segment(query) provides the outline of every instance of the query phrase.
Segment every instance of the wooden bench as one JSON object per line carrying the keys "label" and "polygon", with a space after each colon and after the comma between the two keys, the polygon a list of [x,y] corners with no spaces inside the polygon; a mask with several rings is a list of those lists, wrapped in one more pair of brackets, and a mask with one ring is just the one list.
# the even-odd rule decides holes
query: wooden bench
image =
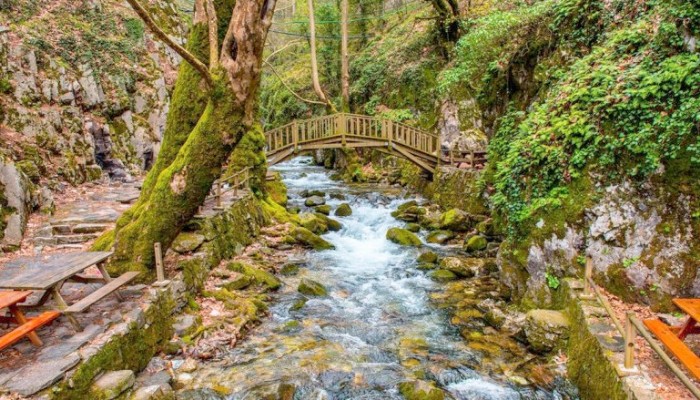
{"label": "wooden bench", "polygon": [[131,271],[132,272],[127,272],[114,279],[82,299],[63,310],[66,313],[79,313],[85,310],[98,301],[117,290],[123,285],[129,282],[139,275],[139,272]]}
{"label": "wooden bench", "polygon": [[34,318],[27,318],[17,305],[25,300],[33,292],[29,291],[2,291],[0,294],[0,309],[8,308],[12,317],[2,319],[6,322],[16,322],[19,326],[4,336],[0,337],[0,350],[11,346],[25,336],[36,346],[41,346],[42,342],[34,331],[56,319],[62,313],[55,311],[51,311],[45,312]]}
{"label": "wooden bench", "polygon": [[700,379],[700,357],[693,353],[679,337],[674,331],[674,329],[660,320],[644,320],[645,325],[669,350],[674,356],[678,358],[685,367],[698,379]]}

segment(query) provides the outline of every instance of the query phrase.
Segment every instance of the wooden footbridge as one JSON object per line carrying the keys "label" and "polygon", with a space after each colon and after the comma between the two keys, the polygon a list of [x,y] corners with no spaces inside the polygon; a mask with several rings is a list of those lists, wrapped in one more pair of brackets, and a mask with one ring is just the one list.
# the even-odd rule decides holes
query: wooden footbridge
{"label": "wooden footbridge", "polygon": [[482,151],[462,151],[441,149],[439,135],[384,118],[345,113],[332,114],[294,122],[271,130],[265,133],[268,164],[273,165],[288,159],[301,152],[323,149],[350,148],[374,148],[382,152],[405,158],[428,172],[433,173],[439,165],[452,165],[464,168],[479,169],[485,165],[486,153]]}

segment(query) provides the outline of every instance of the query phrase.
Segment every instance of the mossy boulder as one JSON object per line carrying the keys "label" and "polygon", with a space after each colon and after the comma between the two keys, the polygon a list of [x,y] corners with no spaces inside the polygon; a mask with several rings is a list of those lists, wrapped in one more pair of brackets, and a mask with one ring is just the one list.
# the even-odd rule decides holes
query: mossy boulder
{"label": "mossy boulder", "polygon": [[399,382],[399,393],[407,400],[442,400],[446,399],[445,392],[435,386],[433,382],[417,380],[415,381]]}
{"label": "mossy boulder", "polygon": [[226,283],[222,286],[228,290],[241,290],[247,288],[257,281],[251,276],[245,275],[241,275],[237,277]]}
{"label": "mossy boulder", "polygon": [[416,268],[419,270],[424,271],[428,271],[436,269],[438,266],[437,264],[433,263],[419,263]]}
{"label": "mossy boulder", "polygon": [[329,242],[323,239],[306,228],[300,227],[296,227],[289,236],[290,242],[302,245],[308,248],[311,248],[318,251],[323,250],[335,249],[335,246]]}
{"label": "mossy boulder", "polygon": [[303,278],[300,283],[298,287],[298,292],[308,296],[316,296],[320,297],[327,296],[328,293],[326,288],[320,283],[307,278]]}
{"label": "mossy boulder", "polygon": [[498,235],[493,222],[490,218],[477,224],[476,227],[477,232],[482,235],[488,237],[494,237]]}
{"label": "mossy boulder", "polygon": [[326,193],[320,190],[304,190],[300,192],[300,196],[305,198],[314,197],[312,196],[322,197],[322,198],[326,196]]}
{"label": "mossy boulder", "polygon": [[405,229],[409,231],[414,233],[418,233],[420,230],[420,225],[416,223],[408,223],[407,225],[406,223]]}
{"label": "mossy boulder", "polygon": [[465,245],[465,250],[469,253],[485,250],[488,244],[487,239],[480,235],[475,235],[470,237],[467,241]]}
{"label": "mossy boulder", "polygon": [[480,270],[484,268],[485,263],[484,259],[476,258],[445,257],[440,262],[440,268],[452,272],[456,275],[463,278],[471,278],[478,274]]}
{"label": "mossy boulder", "polygon": [[323,219],[318,216],[323,214],[305,213],[299,214],[299,219],[301,226],[302,226],[315,234],[322,234],[327,232],[329,228]]}
{"label": "mossy boulder", "polygon": [[450,271],[441,269],[439,269],[431,272],[430,271],[429,277],[434,280],[440,282],[446,282],[455,280],[458,278],[457,275]]}
{"label": "mossy boulder", "polygon": [[341,203],[336,209],[334,213],[337,216],[342,217],[349,216],[353,213],[351,206],[347,203]]}
{"label": "mossy boulder", "polygon": [[421,253],[417,260],[420,263],[429,263],[433,264],[437,263],[438,257],[438,256],[435,252],[431,251],[427,251],[422,253]]}
{"label": "mossy boulder", "polygon": [[304,201],[305,206],[310,207],[314,207],[318,206],[323,205],[326,203],[325,198],[320,196],[313,196],[306,198],[305,203]]}
{"label": "mossy boulder", "polygon": [[299,272],[300,266],[299,264],[291,263],[287,264],[285,264],[280,270],[281,275],[290,276],[296,275]]}
{"label": "mossy boulder", "polygon": [[135,373],[131,370],[121,370],[117,371],[109,371],[100,376],[94,383],[92,386],[91,395],[96,399],[104,399],[108,400],[116,398],[133,386],[135,382]]}
{"label": "mossy boulder", "polygon": [[544,354],[561,347],[569,335],[570,323],[568,318],[562,311],[539,309],[528,311],[526,318],[526,322],[524,330],[530,348],[537,353]]}
{"label": "mossy boulder", "polygon": [[315,212],[328,216],[329,214],[330,216],[331,206],[326,204],[324,205],[323,205],[315,207]]}
{"label": "mossy boulder", "polygon": [[232,271],[240,273],[253,279],[256,283],[264,286],[271,290],[275,290],[281,287],[281,282],[272,274],[259,268],[239,262],[232,262],[227,265],[227,268]]}
{"label": "mossy boulder", "polygon": [[427,210],[423,207],[417,206],[413,206],[403,210],[398,210],[394,211],[391,215],[395,218],[402,221],[409,222],[416,222],[420,220],[420,219],[427,214]]}
{"label": "mossy boulder", "polygon": [[452,231],[446,230],[437,230],[429,233],[426,239],[427,243],[439,244],[443,244],[455,237],[455,235]]}
{"label": "mossy boulder", "polygon": [[418,247],[422,245],[422,243],[418,237],[413,233],[405,229],[395,227],[388,230],[386,236],[387,239],[393,242],[403,246],[411,246]]}
{"label": "mossy boulder", "polygon": [[472,228],[471,219],[469,214],[459,209],[453,208],[440,215],[438,222],[440,229],[462,232],[468,231]]}
{"label": "mossy boulder", "polygon": [[174,240],[171,246],[172,250],[178,253],[182,254],[189,253],[193,252],[199,248],[205,240],[205,236],[201,234],[197,233],[189,232],[181,232]]}
{"label": "mossy boulder", "polygon": [[316,212],[315,216],[319,219],[326,225],[328,230],[333,231],[338,231],[342,229],[342,224],[338,221],[327,216]]}
{"label": "mossy boulder", "polygon": [[288,201],[287,189],[282,181],[279,173],[275,173],[275,179],[265,182],[266,190],[269,197],[276,203],[282,206],[286,206]]}

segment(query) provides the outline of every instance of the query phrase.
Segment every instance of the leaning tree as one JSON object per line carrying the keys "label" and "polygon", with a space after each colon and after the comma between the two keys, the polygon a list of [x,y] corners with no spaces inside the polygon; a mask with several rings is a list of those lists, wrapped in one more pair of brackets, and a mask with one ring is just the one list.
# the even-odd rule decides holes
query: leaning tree
{"label": "leaning tree", "polygon": [[255,115],[257,93],[260,84],[262,55],[267,33],[271,24],[276,0],[196,0],[193,24],[186,48],[176,43],[163,32],[138,0],[127,0],[152,33],[175,51],[183,58],[175,85],[160,152],[154,165],[145,179],[139,199],[117,222],[115,229],[98,240],[94,248],[106,248],[114,246],[113,267],[120,270],[153,268],[154,262],[153,244],[159,242],[167,248],[204,201],[214,182],[221,174],[222,168],[237,145],[248,135],[260,134]]}

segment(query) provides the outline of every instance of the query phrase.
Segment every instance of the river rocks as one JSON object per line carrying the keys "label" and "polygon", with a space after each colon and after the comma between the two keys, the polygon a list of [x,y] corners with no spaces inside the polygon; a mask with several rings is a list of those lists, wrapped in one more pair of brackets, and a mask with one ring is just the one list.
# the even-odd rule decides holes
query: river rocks
{"label": "river rocks", "polygon": [[305,278],[303,278],[300,283],[297,290],[301,293],[308,296],[325,296],[328,294],[327,290],[321,283]]}
{"label": "river rocks", "polygon": [[181,232],[176,238],[171,246],[172,250],[178,253],[182,254],[194,252],[198,248],[200,247],[205,240],[205,236],[197,233],[187,232]]}
{"label": "river rocks", "polygon": [[463,211],[458,209],[452,209],[440,215],[439,220],[439,227],[442,229],[463,232],[467,231],[471,229],[470,215]]}
{"label": "river rocks", "polygon": [[315,207],[315,210],[316,212],[327,216],[330,215],[331,208],[330,205],[324,204],[326,205],[322,205]]}
{"label": "river rocks", "polygon": [[486,249],[488,244],[486,238],[480,235],[475,235],[470,237],[467,241],[465,245],[465,249],[468,253],[472,253]]}
{"label": "river rocks", "polygon": [[317,197],[325,197],[326,193],[322,191],[318,190],[303,190],[300,192],[300,196],[304,198],[308,198],[316,196]]}
{"label": "river rocks", "polygon": [[265,286],[271,290],[276,290],[281,286],[281,282],[275,276],[268,272],[258,268],[239,262],[233,262],[227,265],[228,270],[240,273],[253,279],[257,283]]}
{"label": "river rocks", "polygon": [[308,299],[304,297],[299,299],[298,299],[293,303],[289,309],[290,313],[292,311],[298,311],[302,309],[306,304],[308,301]]}
{"label": "river rocks", "polygon": [[405,400],[443,400],[446,398],[445,393],[441,389],[437,388],[433,382],[418,380],[414,381],[403,382],[399,383],[399,391]]}
{"label": "river rocks", "polygon": [[446,230],[436,230],[438,231],[433,231],[429,233],[426,239],[427,243],[439,244],[443,244],[456,236],[453,232]]}
{"label": "river rocks", "polygon": [[255,279],[251,276],[244,275],[240,275],[232,280],[222,285],[222,286],[228,290],[242,290],[246,288],[255,283]]}
{"label": "river rocks", "polygon": [[395,218],[407,222],[417,222],[421,216],[426,215],[427,211],[424,207],[419,207],[416,201],[410,201],[400,205],[391,215]]}
{"label": "river rocks", "polygon": [[328,226],[323,219],[316,214],[310,213],[300,213],[299,218],[300,224],[305,228],[317,235],[325,233],[328,231]]}
{"label": "river rocks", "polygon": [[348,203],[341,203],[336,209],[334,213],[337,216],[341,217],[350,216],[352,213],[352,209]]}
{"label": "river rocks", "polygon": [[325,250],[334,249],[335,246],[320,237],[309,230],[305,228],[301,227],[296,227],[292,232],[289,238],[292,243],[296,243],[315,250]]}
{"label": "river rocks", "polygon": [[475,276],[485,265],[485,260],[478,258],[472,258],[444,257],[440,263],[440,268],[449,271],[462,278],[470,278]]}
{"label": "river rocks", "polygon": [[134,385],[135,381],[135,375],[133,371],[129,370],[122,370],[118,371],[109,371],[104,374],[93,383],[91,390],[94,397],[97,398],[108,400],[114,399]]}
{"label": "river rocks", "polygon": [[536,309],[532,310],[527,313],[525,328],[524,329],[526,337],[531,349],[535,352],[540,353],[547,353],[561,346],[563,340],[568,339],[570,323],[568,319],[562,312],[553,310]]}
{"label": "river rocks", "polygon": [[323,205],[326,203],[325,198],[320,196],[312,196],[307,198],[306,199],[304,203],[306,207],[313,207]]}
{"label": "river rocks", "polygon": [[333,219],[323,214],[317,213],[315,215],[327,228],[327,230],[334,231],[338,231],[342,229],[342,224],[336,220]]}
{"label": "river rocks", "polygon": [[420,230],[420,225],[416,223],[408,223],[407,225],[406,223],[405,229],[409,231],[414,233],[418,233]]}
{"label": "river rocks", "polygon": [[285,276],[293,276],[298,274],[300,267],[300,265],[295,263],[288,263],[290,264],[285,264],[280,270],[280,274],[284,275]]}
{"label": "river rocks", "polygon": [[421,254],[416,260],[420,263],[428,263],[433,264],[437,263],[438,257],[438,256],[435,252],[431,251],[427,251],[422,253]]}
{"label": "river rocks", "polygon": [[399,228],[392,228],[387,231],[386,238],[391,241],[400,245],[405,246],[412,246],[417,247],[422,245],[422,243],[418,237],[413,233],[405,229]]}
{"label": "river rocks", "polygon": [[446,282],[458,279],[457,275],[452,272],[447,270],[439,269],[440,270],[435,270],[429,273],[429,277],[434,280],[440,282]]}

